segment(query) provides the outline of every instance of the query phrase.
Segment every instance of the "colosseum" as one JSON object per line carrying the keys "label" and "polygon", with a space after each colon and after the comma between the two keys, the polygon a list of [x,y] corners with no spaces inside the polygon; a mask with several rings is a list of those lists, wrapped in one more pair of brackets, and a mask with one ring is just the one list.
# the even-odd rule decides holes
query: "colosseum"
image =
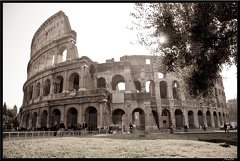
{"label": "colosseum", "polygon": [[181,89],[181,82],[174,73],[165,72],[161,64],[161,57],[152,55],[125,55],[120,57],[120,61],[115,62],[113,58],[107,59],[105,63],[98,63],[90,59],[86,56],[79,57],[76,45],[76,32],[72,30],[68,18],[63,11],[59,11],[44,22],[35,33],[32,40],[30,58],[27,69],[27,80],[23,86],[24,97],[22,105],[20,109],[20,127],[25,128],[40,128],[45,127],[49,128],[56,122],[64,121],[65,125],[71,125],[86,122],[95,130],[99,127],[105,127],[111,125],[120,125],[124,127],[132,123],[136,129],[143,130],[152,130],[167,129],[171,127],[180,128],[187,124],[189,128],[198,128],[205,124],[206,127],[218,127],[224,122],[228,121],[229,115],[226,106],[226,100],[221,76],[215,85],[215,97],[212,101],[196,100],[189,99]]}

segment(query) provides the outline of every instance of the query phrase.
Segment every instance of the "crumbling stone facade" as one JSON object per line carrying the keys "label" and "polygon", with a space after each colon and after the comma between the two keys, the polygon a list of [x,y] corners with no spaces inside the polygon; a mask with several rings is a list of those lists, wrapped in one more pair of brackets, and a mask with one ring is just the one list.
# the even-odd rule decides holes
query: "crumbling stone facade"
{"label": "crumbling stone facade", "polygon": [[[101,126],[107,126],[112,124],[127,125],[131,123],[141,130],[150,130],[168,128],[172,125],[177,128],[181,128],[186,124],[191,128],[197,128],[204,124],[208,127],[218,127],[228,119],[228,112],[226,108],[226,103],[222,78],[216,85],[216,98],[211,102],[206,102],[187,99],[185,94],[181,89],[181,82],[174,73],[166,73],[161,66],[161,57],[145,55],[122,56],[119,62],[115,62],[114,59],[106,60],[106,63],[97,63],[85,56],[79,57],[76,45],[76,32],[72,30],[67,16],[61,11],[59,11],[44,22],[36,32],[32,40],[31,49],[31,55],[27,70],[28,75],[27,80],[23,86],[24,97],[22,106],[20,110],[20,126],[24,128],[34,128],[51,127],[56,120],[59,124],[62,119],[66,125],[86,122],[95,129]],[[118,86],[121,82],[123,85],[123,90]]]}

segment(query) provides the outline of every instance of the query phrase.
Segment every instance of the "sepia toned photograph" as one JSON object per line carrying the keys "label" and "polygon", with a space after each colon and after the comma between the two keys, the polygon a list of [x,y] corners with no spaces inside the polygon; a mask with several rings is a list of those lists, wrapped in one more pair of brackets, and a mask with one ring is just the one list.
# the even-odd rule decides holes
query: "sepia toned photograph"
{"label": "sepia toned photograph", "polygon": [[142,3],[66,3],[16,3],[2,2],[3,52],[2,130],[1,159],[26,158],[156,158],[162,159],[171,158],[191,158],[195,159],[216,158],[230,161],[238,159],[237,134],[238,129],[237,104],[237,57],[238,2],[158,2],[152,3],[148,2]]}

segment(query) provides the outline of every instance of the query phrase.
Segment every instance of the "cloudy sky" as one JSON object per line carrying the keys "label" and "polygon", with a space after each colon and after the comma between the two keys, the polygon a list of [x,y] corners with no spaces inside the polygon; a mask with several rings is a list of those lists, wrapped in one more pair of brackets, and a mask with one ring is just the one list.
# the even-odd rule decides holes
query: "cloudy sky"
{"label": "cloudy sky", "polygon": [[[19,108],[21,107],[23,98],[23,85],[27,79],[27,65],[30,58],[30,47],[33,35],[42,24],[50,17],[61,10],[68,16],[72,30],[77,31],[77,40],[76,45],[78,49],[79,57],[86,56],[99,63],[104,63],[108,59],[114,58],[116,62],[119,61],[120,57],[126,55],[151,55],[144,47],[135,44],[136,40],[136,33],[127,29],[131,24],[132,19],[129,15],[130,12],[134,10],[134,3],[51,3],[4,3],[3,6],[3,103],[6,102],[7,106],[12,107],[15,105]],[[226,70],[222,73],[225,78],[223,83],[225,88],[226,100],[236,98],[237,92],[237,82],[236,67],[231,67],[230,70]]]}

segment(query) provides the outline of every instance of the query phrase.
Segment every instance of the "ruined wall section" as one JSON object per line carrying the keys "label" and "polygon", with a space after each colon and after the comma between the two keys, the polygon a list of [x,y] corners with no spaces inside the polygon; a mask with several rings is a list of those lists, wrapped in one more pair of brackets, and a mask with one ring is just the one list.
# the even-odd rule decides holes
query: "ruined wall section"
{"label": "ruined wall section", "polygon": [[70,60],[78,58],[77,46],[75,46],[76,40],[76,32],[72,30],[67,16],[61,11],[58,12],[45,21],[39,28],[34,35],[31,45],[31,49],[30,60],[28,64],[27,73],[29,78],[41,71],[45,69],[53,66],[63,62],[67,60]]}
{"label": "ruined wall section", "polygon": [[50,42],[58,39],[63,36],[64,36],[64,34],[72,30],[67,16],[61,11],[58,12],[46,20],[39,28],[35,33],[32,40],[31,47],[31,57],[39,50],[45,45],[50,43]]}

